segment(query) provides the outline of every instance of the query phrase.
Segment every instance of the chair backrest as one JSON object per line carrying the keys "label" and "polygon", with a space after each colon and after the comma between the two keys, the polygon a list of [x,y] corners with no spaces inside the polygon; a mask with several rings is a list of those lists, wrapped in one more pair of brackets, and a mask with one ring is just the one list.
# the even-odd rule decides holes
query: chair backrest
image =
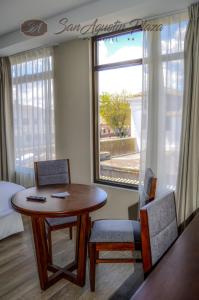
{"label": "chair backrest", "polygon": [[153,200],[154,200],[156,192],[157,179],[154,174],[151,168],[147,168],[145,172],[144,183],[144,184],[140,191],[139,196],[139,208],[143,207],[144,205]]}
{"label": "chair backrest", "polygon": [[177,220],[176,213],[175,199],[174,192],[169,193],[160,197],[149,203],[145,206],[141,208],[140,213],[141,229],[142,251],[143,267],[145,273],[149,272],[151,268],[155,265],[176,239],[178,236]]}
{"label": "chair backrest", "polygon": [[67,184],[71,183],[70,174],[70,170],[69,159],[61,159],[59,160],[39,161],[34,163],[35,175],[35,180],[36,186],[42,186],[58,184]]}

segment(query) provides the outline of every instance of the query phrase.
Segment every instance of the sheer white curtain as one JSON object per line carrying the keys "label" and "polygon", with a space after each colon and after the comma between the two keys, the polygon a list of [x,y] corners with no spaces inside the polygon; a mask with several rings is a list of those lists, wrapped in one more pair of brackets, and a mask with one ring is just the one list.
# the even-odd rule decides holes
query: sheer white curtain
{"label": "sheer white curtain", "polygon": [[140,189],[143,182],[144,174],[146,168],[151,167],[158,179],[157,194],[161,193],[169,189],[175,189],[177,177],[181,129],[183,94],[183,90],[184,70],[183,72],[184,41],[187,24],[187,14],[183,13],[150,21],[153,23],[163,24],[163,31],[144,32],[143,75],[143,94],[142,117],[141,144],[141,161],[140,184]]}
{"label": "sheer white curtain", "polygon": [[27,187],[34,185],[34,175],[33,162],[39,160],[54,159],[55,151],[54,109],[53,66],[53,49],[49,48],[40,49],[26,52],[10,57],[12,72],[13,105],[14,123],[15,153],[15,158],[16,178],[17,182]]}

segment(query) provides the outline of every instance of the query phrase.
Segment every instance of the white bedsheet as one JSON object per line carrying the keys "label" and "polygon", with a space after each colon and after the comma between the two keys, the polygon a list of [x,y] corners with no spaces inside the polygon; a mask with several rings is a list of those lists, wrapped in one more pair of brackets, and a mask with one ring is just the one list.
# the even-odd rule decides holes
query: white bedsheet
{"label": "white bedsheet", "polygon": [[3,217],[0,217],[0,240],[1,240],[11,235],[24,231],[24,228],[22,218],[20,214],[15,211],[11,211],[13,212]]}
{"label": "white bedsheet", "polygon": [[14,194],[24,189],[25,188],[21,186],[13,183],[8,182],[0,181],[0,217],[6,216],[10,214],[14,211],[12,207],[11,206],[11,199]]}

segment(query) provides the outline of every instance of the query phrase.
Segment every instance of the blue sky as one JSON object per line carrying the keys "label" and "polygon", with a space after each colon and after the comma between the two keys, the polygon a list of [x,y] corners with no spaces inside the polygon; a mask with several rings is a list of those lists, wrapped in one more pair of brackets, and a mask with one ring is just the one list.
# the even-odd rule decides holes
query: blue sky
{"label": "blue sky", "polygon": [[142,47],[142,43],[143,33],[141,32],[136,32],[134,33],[130,33],[123,35],[125,34],[112,38],[114,39],[110,39],[104,40],[105,45],[107,49],[107,53],[109,57],[110,56],[117,52],[120,48],[125,47],[130,47],[134,46],[138,47]]}
{"label": "blue sky", "polygon": [[[114,62],[131,60],[132,59],[142,58],[142,42],[143,32],[137,32],[135,33],[129,33],[120,35],[112,39],[104,39],[99,42],[99,64],[114,63]],[[128,94],[136,94],[141,92],[142,86],[142,66],[136,66],[134,67],[130,67],[122,68],[118,70],[116,69],[101,71],[99,75],[99,93],[107,92],[112,93],[120,93],[125,90]]]}

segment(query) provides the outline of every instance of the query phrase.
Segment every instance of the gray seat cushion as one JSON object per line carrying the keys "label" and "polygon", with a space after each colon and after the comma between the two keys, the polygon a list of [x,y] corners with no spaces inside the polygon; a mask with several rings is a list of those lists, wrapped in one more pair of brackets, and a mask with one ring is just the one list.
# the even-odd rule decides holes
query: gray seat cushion
{"label": "gray seat cushion", "polygon": [[[134,242],[136,236],[136,240],[140,240],[140,226],[139,222],[135,221],[127,220],[98,220],[94,222],[94,223],[91,234],[90,241],[91,242]],[[136,233],[134,231],[135,229]]]}
{"label": "gray seat cushion", "polygon": [[47,223],[51,226],[62,225],[70,223],[77,222],[77,217],[75,216],[71,216],[73,217],[68,217],[52,218],[46,218]]}

